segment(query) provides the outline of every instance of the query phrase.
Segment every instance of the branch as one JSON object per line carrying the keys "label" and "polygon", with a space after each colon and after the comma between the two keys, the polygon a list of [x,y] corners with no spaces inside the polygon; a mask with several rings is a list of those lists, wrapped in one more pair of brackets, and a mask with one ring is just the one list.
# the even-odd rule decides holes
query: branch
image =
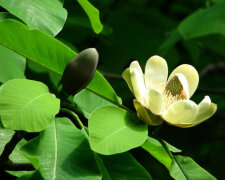
{"label": "branch", "polygon": [[[218,94],[225,95],[225,91],[221,90],[214,89],[210,88],[202,88],[200,87],[196,90],[199,92],[205,92],[209,93]],[[108,73],[103,73],[104,77],[108,79],[114,79],[123,80],[122,76],[120,75]],[[207,72],[209,71],[207,70],[206,70]]]}
{"label": "branch", "polygon": [[25,132],[16,131],[15,133],[9,142],[6,144],[4,149],[0,157],[0,162],[7,161],[9,160],[9,155],[11,154],[15,147],[18,143],[24,136],[25,134]]}
{"label": "branch", "polygon": [[8,170],[15,171],[20,171],[24,170],[27,171],[34,170],[34,166],[33,168],[32,164],[24,163],[13,163],[9,158],[9,156],[15,148],[16,146],[26,134],[26,132],[20,131],[16,131],[12,138],[11,139],[5,146],[3,151],[0,157],[0,171]]}
{"label": "branch", "polygon": [[212,72],[219,71],[224,72],[225,68],[225,63],[224,62],[220,62],[215,64],[210,64],[205,67],[205,69],[204,67],[200,73],[200,77],[202,77]]}
{"label": "branch", "polygon": [[198,88],[197,91],[200,92],[204,92],[216,94],[225,95],[225,91],[221,90],[214,89],[208,88]]}
{"label": "branch", "polygon": [[122,80],[123,79],[121,75],[114,74],[110,73],[103,73],[103,76],[108,79],[117,79]]}
{"label": "branch", "polygon": [[16,171],[31,171],[35,170],[35,169],[32,164],[28,163],[13,163],[12,161],[8,161],[4,163],[4,168],[5,170]]}

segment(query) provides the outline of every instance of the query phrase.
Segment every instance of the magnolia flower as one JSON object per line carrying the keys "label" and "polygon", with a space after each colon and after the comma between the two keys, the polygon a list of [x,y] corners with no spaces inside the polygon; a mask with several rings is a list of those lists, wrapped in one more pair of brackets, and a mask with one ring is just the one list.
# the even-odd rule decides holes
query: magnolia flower
{"label": "magnolia flower", "polygon": [[190,65],[184,64],[179,66],[172,72],[168,79],[168,67],[166,61],[162,58],[158,56],[152,56],[147,62],[145,69],[145,74],[143,74],[142,70],[138,62],[134,60],[130,65],[130,67],[125,70],[122,75],[135,97],[134,104],[138,117],[142,120],[149,125],[157,125],[162,124],[163,120],[172,125],[180,127],[191,127],[196,125],[204,121],[213,115],[217,109],[217,105],[211,102],[210,97],[206,96],[198,105],[194,102],[189,99],[194,93],[198,85],[199,79],[198,73],[194,67]]}

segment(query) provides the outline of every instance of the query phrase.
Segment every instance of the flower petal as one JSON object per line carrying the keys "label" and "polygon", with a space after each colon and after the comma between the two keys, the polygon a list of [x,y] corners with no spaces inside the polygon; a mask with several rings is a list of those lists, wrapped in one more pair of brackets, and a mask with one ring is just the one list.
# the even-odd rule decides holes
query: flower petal
{"label": "flower petal", "polygon": [[124,71],[122,74],[123,79],[125,80],[128,85],[128,86],[134,95],[134,93],[132,83],[131,81],[130,68],[128,68],[125,70]]}
{"label": "flower petal", "polygon": [[131,80],[133,88],[133,92],[137,100],[143,104],[146,104],[145,100],[146,94],[146,89],[144,81],[143,73],[141,68],[138,62],[137,61],[133,61],[130,66],[130,70]]}
{"label": "flower petal", "polygon": [[157,89],[150,89],[148,93],[148,107],[152,113],[156,115],[160,115],[162,112],[164,108],[164,101],[161,91]]}
{"label": "flower petal", "polygon": [[183,123],[183,127],[191,127],[196,125],[206,120],[212,116],[216,111],[217,109],[217,105],[213,103],[211,103],[211,101],[209,97],[210,96],[207,96],[199,103],[198,108],[198,112],[196,116],[192,119],[186,122],[188,123],[184,124]]}
{"label": "flower petal", "polygon": [[191,119],[197,114],[198,108],[197,104],[190,100],[181,100],[179,101],[178,101],[169,106],[169,108],[161,115],[164,120],[168,122],[168,123],[176,126],[180,126],[183,124],[184,124]]}
{"label": "flower petal", "polygon": [[179,66],[170,74],[168,82],[175,74],[179,73],[183,74],[186,78],[188,82],[189,92],[189,97],[191,97],[194,93],[197,88],[199,81],[199,77],[198,73],[194,67],[190,65],[186,64],[184,64]]}
{"label": "flower petal", "polygon": [[158,56],[153,56],[147,61],[145,69],[145,80],[146,88],[153,87],[158,84],[163,83],[165,83],[167,81],[168,73],[168,68],[167,63],[162,57]]}
{"label": "flower petal", "polygon": [[137,112],[138,117],[144,122],[149,125],[152,126],[160,125],[163,121],[160,117],[161,116],[157,116],[152,113],[142,105],[135,99],[133,102],[134,104],[134,106]]}

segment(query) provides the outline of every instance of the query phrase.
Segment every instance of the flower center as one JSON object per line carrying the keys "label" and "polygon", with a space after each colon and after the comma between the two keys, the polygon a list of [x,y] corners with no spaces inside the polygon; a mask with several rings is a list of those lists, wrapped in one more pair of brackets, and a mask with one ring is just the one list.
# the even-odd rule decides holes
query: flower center
{"label": "flower center", "polygon": [[166,109],[173,103],[177,101],[182,100],[188,99],[187,95],[184,89],[184,87],[180,80],[178,75],[176,75],[167,83],[163,92],[165,107]]}

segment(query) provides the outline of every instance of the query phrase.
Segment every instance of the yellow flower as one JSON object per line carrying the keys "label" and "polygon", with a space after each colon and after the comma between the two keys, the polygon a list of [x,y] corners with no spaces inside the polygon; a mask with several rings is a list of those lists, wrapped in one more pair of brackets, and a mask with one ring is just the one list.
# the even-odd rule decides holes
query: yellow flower
{"label": "yellow flower", "polygon": [[149,125],[157,125],[162,124],[163,120],[172,125],[185,128],[194,126],[204,121],[213,115],[217,109],[217,105],[211,102],[209,96],[205,96],[205,97],[198,105],[194,102],[189,99],[194,93],[198,85],[199,79],[198,73],[194,67],[190,65],[184,64],[177,67],[170,75],[168,79],[168,67],[166,61],[162,58],[158,56],[152,56],[147,62],[145,69],[145,74],[143,74],[142,70],[138,62],[134,60],[130,65],[130,67],[125,70],[122,75],[135,97],[134,104],[139,118]]}

